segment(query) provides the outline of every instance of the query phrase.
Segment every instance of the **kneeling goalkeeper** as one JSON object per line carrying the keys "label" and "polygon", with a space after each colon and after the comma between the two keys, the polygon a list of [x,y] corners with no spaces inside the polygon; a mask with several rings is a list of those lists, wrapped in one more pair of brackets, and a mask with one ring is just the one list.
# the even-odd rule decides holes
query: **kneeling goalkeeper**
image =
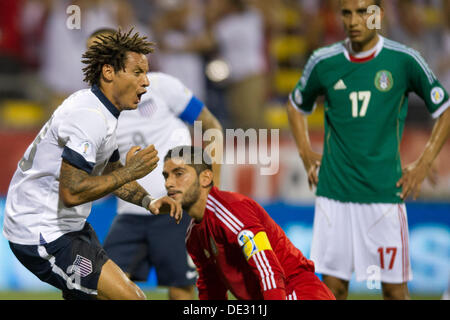
{"label": "kneeling goalkeeper", "polygon": [[238,299],[247,300],[334,300],[335,298],[331,292],[314,273],[314,263],[306,258],[291,242],[280,227],[273,221],[265,210],[255,201],[237,193],[221,191],[213,185],[213,174],[211,169],[210,160],[201,148],[190,146],[180,146],[169,151],[165,157],[163,173],[168,196],[181,203],[183,208],[192,218],[186,237],[186,247],[197,268],[199,275],[197,286],[200,300],[226,300],[228,290]]}

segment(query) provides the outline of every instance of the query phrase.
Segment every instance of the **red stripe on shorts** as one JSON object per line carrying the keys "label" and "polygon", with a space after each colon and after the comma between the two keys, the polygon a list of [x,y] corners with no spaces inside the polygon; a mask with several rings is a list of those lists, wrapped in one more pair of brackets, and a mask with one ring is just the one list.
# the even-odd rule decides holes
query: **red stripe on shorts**
{"label": "red stripe on shorts", "polygon": [[401,205],[399,203],[398,207],[399,211],[398,212],[399,217],[401,234],[402,248],[402,272],[403,282],[407,282],[408,276],[408,242],[406,230],[406,221],[404,213]]}
{"label": "red stripe on shorts", "polygon": [[404,245],[404,240],[403,229],[403,225],[401,216],[401,212],[400,205],[398,205],[398,215],[400,224],[400,228],[402,247],[402,277],[404,282],[405,276],[405,271],[404,264],[405,266]]}
{"label": "red stripe on shorts", "polygon": [[407,220],[405,211],[403,210],[403,206],[400,206],[400,208],[403,220],[404,226],[404,233],[405,253],[405,282],[407,282],[409,278],[409,242],[408,235]]}

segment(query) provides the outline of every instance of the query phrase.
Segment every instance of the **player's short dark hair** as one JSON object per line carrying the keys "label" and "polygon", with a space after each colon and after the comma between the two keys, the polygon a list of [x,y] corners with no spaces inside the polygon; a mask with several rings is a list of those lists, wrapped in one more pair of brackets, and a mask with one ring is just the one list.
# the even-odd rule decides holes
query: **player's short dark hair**
{"label": "player's short dark hair", "polygon": [[184,145],[182,146],[178,146],[168,151],[164,158],[164,162],[170,159],[176,158],[180,158],[184,160],[186,164],[194,168],[198,176],[202,172],[206,170],[212,170],[212,161],[209,155],[205,152],[203,148],[194,146]]}
{"label": "player's short dark hair", "polygon": [[379,6],[380,8],[382,5],[382,0],[374,0],[375,5]]}
{"label": "player's short dark hair", "polygon": [[113,66],[115,71],[124,70],[126,59],[126,54],[129,52],[134,52],[146,55],[153,52],[153,43],[146,40],[146,36],[140,36],[138,32],[131,35],[133,28],[130,31],[126,33],[119,30],[112,33],[108,33],[97,31],[97,38],[94,42],[83,55],[82,63],[87,65],[82,69],[85,77],[84,80],[91,85],[99,84],[103,65],[107,64]]}

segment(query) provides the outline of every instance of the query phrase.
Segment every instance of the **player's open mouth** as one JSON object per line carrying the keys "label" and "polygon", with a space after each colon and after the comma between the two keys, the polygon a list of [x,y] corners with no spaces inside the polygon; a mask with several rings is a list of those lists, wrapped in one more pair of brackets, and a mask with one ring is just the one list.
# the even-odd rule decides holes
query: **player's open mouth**
{"label": "player's open mouth", "polygon": [[172,198],[176,196],[177,194],[181,194],[181,191],[169,191],[167,194],[168,196]]}
{"label": "player's open mouth", "polygon": [[137,102],[138,104],[141,100],[142,95],[146,93],[146,91],[144,91],[140,93],[137,93],[136,97],[137,95]]}

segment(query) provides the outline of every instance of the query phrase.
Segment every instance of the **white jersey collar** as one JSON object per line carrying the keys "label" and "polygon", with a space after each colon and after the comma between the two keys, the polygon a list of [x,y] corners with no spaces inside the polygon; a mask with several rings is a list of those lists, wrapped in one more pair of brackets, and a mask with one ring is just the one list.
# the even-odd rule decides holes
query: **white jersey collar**
{"label": "white jersey collar", "polygon": [[356,58],[361,59],[368,57],[374,54],[375,53],[374,59],[376,57],[377,57],[383,48],[384,44],[384,39],[385,38],[380,35],[378,35],[379,39],[376,45],[372,48],[366,51],[357,53],[353,51],[350,39],[349,38],[345,39],[344,44],[344,54],[346,58],[351,62],[350,55]]}

